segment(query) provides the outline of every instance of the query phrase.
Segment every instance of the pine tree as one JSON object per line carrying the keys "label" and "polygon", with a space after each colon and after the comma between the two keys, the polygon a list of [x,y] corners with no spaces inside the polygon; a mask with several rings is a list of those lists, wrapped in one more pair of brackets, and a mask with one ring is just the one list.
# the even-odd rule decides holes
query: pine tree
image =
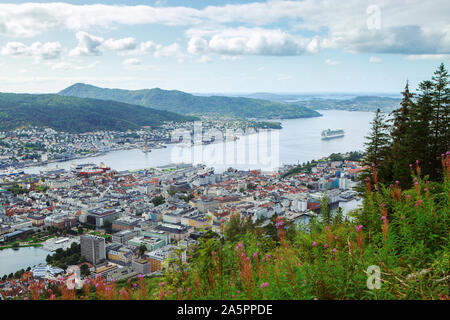
{"label": "pine tree", "polygon": [[433,85],[431,81],[427,80],[419,83],[419,89],[420,93],[418,94],[416,103],[412,106],[410,118],[411,122],[408,146],[411,146],[411,158],[420,161],[423,174],[429,174],[433,165],[432,163],[431,148],[431,137],[432,129],[431,131],[432,103],[432,98],[431,94]]}
{"label": "pine tree", "polygon": [[412,160],[411,148],[414,146],[410,145],[411,111],[414,108],[413,95],[409,90],[409,83],[407,82],[404,91],[402,92],[403,98],[400,104],[400,107],[392,112],[392,125],[390,134],[392,141],[388,154],[388,161],[385,161],[383,168],[383,175],[387,181],[398,180],[403,188],[409,187],[411,183],[411,178],[409,169],[409,165]]}
{"label": "pine tree", "polygon": [[431,81],[432,85],[432,90],[431,94],[432,98],[432,107],[431,128],[432,132],[431,137],[431,165],[430,178],[434,180],[441,178],[440,165],[440,155],[449,150],[450,137],[449,128],[449,124],[450,120],[449,115],[449,103],[450,99],[449,76],[444,64],[442,62],[436,71],[435,71]]}
{"label": "pine tree", "polygon": [[[366,149],[366,155],[364,159],[363,164],[371,167],[373,163],[379,172],[383,171],[382,166],[386,157],[386,155],[389,143],[388,127],[386,123],[384,114],[378,108],[373,120],[371,123],[371,130],[368,136],[364,137],[369,141],[365,143]],[[370,174],[371,170],[370,168],[366,173],[362,175],[362,179],[365,179]],[[380,177],[384,176],[380,172]]]}

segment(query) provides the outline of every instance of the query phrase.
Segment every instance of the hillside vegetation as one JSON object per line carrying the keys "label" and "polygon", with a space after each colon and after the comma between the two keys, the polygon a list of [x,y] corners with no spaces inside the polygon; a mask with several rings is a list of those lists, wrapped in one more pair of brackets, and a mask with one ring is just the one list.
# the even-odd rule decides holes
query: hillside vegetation
{"label": "hillside vegetation", "polygon": [[125,131],[129,129],[137,129],[142,126],[159,126],[165,121],[183,121],[192,120],[192,118],[169,112],[113,101],[62,96],[53,94],[22,94],[0,93],[0,131],[5,131],[27,126],[47,126],[59,131],[74,132],[81,132],[105,130]]}
{"label": "hillside vegetation", "polygon": [[184,114],[192,114],[196,115],[205,114],[212,114],[250,118],[271,119],[312,117],[321,116],[318,112],[314,111],[303,106],[292,104],[287,104],[265,100],[236,97],[212,96],[208,97],[204,96],[197,96],[180,91],[173,90],[169,91],[157,88],[151,89],[135,90],[111,89],[101,88],[86,84],[76,83],[58,93],[63,96],[71,96],[112,100],[139,105]]}

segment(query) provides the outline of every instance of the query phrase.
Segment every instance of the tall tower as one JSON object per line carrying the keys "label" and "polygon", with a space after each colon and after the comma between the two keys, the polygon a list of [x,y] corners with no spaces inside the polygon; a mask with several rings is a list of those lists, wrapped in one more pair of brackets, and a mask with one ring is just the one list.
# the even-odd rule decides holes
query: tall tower
{"label": "tall tower", "polygon": [[87,261],[95,265],[97,265],[105,261],[106,259],[105,242],[104,238],[91,235],[82,235],[80,238],[81,251],[81,255],[86,258]]}

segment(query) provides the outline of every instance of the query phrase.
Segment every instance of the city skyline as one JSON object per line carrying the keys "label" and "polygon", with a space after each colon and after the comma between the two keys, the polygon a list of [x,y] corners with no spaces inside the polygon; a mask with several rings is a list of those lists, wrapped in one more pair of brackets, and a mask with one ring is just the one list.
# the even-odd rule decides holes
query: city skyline
{"label": "city skyline", "polygon": [[5,4],[0,4],[0,64],[2,71],[0,78],[0,92],[54,93],[78,81],[109,88],[139,89],[156,87],[198,93],[265,92],[306,93],[323,92],[356,93],[399,92],[408,78],[414,91],[420,80],[431,76],[430,71],[442,62],[448,63],[450,56],[450,27],[445,13],[450,4],[444,1],[421,2],[417,1],[349,1],[344,4],[339,1],[144,1],[140,0],[130,1],[105,0],[100,4],[89,1],[67,1],[60,3],[45,1],[24,2],[11,0]]}

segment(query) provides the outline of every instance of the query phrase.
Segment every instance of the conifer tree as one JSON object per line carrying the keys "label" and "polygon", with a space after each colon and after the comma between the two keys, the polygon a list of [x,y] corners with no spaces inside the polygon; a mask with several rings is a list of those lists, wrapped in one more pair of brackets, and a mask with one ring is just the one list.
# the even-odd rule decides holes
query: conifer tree
{"label": "conifer tree", "polygon": [[432,98],[432,105],[431,128],[432,132],[431,137],[431,163],[430,178],[434,180],[439,179],[441,175],[440,170],[440,155],[449,150],[450,136],[449,129],[449,124],[450,120],[449,115],[450,90],[449,85],[449,76],[444,64],[442,62],[436,71],[435,71],[431,81],[432,85],[432,90],[431,94]]}
{"label": "conifer tree", "polygon": [[412,147],[410,151],[412,159],[419,160],[422,170],[425,174],[429,173],[432,166],[431,145],[431,137],[432,129],[431,131],[432,103],[432,98],[431,94],[433,85],[431,81],[427,80],[419,83],[419,90],[420,92],[417,96],[417,100],[411,110],[411,116],[410,118],[411,122],[409,140],[408,145]]}
{"label": "conifer tree", "polygon": [[[382,165],[385,159],[389,143],[388,127],[386,123],[384,114],[378,108],[373,120],[371,123],[371,130],[368,137],[364,137],[368,140],[365,144],[366,148],[366,155],[363,161],[364,165],[372,166],[374,164],[377,170],[382,171]],[[369,175],[371,171],[371,168],[367,173],[362,176],[363,179]],[[380,173],[380,177],[384,175]]]}
{"label": "conifer tree", "polygon": [[388,161],[385,162],[383,168],[383,176],[387,181],[398,180],[403,188],[410,186],[411,182],[410,172],[408,166],[412,159],[410,140],[411,116],[411,109],[414,108],[413,95],[409,90],[409,84],[407,81],[404,91],[402,92],[403,98],[400,104],[400,107],[392,112],[392,125],[390,134],[392,141],[388,154]]}

